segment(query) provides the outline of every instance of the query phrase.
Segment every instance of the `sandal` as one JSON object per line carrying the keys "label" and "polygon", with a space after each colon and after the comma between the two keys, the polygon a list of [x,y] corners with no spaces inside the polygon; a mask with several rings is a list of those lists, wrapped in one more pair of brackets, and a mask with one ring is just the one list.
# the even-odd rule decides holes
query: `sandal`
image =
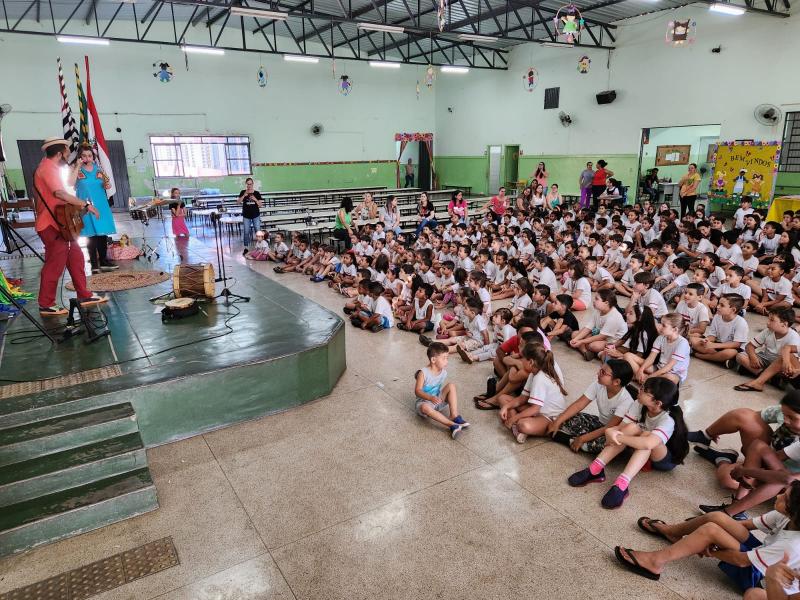
{"label": "sandal", "polygon": [[633,573],[654,581],[658,581],[660,578],[660,574],[657,574],[641,566],[632,553],[633,551],[627,548],[624,549],[630,559],[630,562],[622,553],[622,548],[617,545],[614,549],[616,559],[625,569]]}
{"label": "sandal", "polygon": [[485,394],[481,394],[473,397],[473,401],[475,402],[479,402],[487,400],[488,396]]}
{"label": "sandal", "polygon": [[499,410],[500,407],[489,403],[484,400],[480,400],[475,402],[475,408],[479,410]]}
{"label": "sandal", "polygon": [[652,527],[653,524],[666,524],[664,521],[656,519],[651,519],[648,517],[640,517],[637,521],[637,526],[644,532],[648,534],[662,539],[668,542],[672,543],[670,539],[663,533]]}
{"label": "sandal", "polygon": [[283,268],[278,266],[277,266],[273,268],[273,271],[276,273],[283,274],[284,272]]}
{"label": "sandal", "polygon": [[753,387],[748,384],[740,384],[733,387],[734,390],[742,392],[763,392],[763,389],[758,389]]}

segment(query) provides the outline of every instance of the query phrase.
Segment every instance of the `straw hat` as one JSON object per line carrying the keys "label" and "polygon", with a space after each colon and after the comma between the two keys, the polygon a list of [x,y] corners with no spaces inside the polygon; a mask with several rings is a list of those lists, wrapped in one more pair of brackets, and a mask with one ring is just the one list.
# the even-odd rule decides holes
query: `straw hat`
{"label": "straw hat", "polygon": [[69,142],[63,138],[57,137],[50,137],[45,139],[40,149],[44,152],[48,148],[55,145],[63,145],[69,147]]}

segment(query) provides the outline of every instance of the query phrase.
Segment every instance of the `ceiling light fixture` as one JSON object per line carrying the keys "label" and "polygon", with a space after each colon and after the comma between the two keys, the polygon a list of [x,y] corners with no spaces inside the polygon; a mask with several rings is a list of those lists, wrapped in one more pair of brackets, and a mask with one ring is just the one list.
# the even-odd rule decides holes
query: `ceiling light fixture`
{"label": "ceiling light fixture", "polygon": [[457,66],[453,66],[447,65],[440,68],[441,72],[450,73],[461,74],[465,74],[469,73],[469,68],[465,67]]}
{"label": "ceiling light fixture", "polygon": [[107,46],[111,43],[108,39],[76,36],[57,36],[57,41],[63,43],[76,44],[98,45]]}
{"label": "ceiling light fixture", "polygon": [[369,61],[370,67],[399,69],[401,67],[401,63],[396,62],[380,61]]}
{"label": "ceiling light fixture", "polygon": [[543,42],[539,45],[543,46],[562,49],[575,47],[574,46],[573,44],[553,42]]}
{"label": "ceiling light fixture", "polygon": [[289,15],[285,12],[265,10],[256,8],[234,6],[230,8],[230,15],[257,17],[268,19],[286,21]]}
{"label": "ceiling light fixture", "polygon": [[402,33],[405,31],[403,27],[380,24],[374,23],[360,22],[356,25],[360,29],[370,31],[376,31],[392,33]]}
{"label": "ceiling light fixture", "polygon": [[181,46],[181,50],[186,53],[196,54],[219,55],[224,55],[225,53],[224,49],[217,48],[194,46]]}
{"label": "ceiling light fixture", "polygon": [[742,15],[746,12],[746,8],[728,3],[722,2],[716,2],[709,5],[709,10],[715,12],[723,14],[730,15],[738,16]]}
{"label": "ceiling light fixture", "polygon": [[315,57],[298,55],[283,55],[284,61],[293,62],[310,63],[315,64],[319,62],[319,58]]}
{"label": "ceiling light fixture", "polygon": [[479,34],[459,34],[458,36],[459,40],[480,42],[489,43],[493,43],[498,41],[498,38],[494,37],[478,35]]}

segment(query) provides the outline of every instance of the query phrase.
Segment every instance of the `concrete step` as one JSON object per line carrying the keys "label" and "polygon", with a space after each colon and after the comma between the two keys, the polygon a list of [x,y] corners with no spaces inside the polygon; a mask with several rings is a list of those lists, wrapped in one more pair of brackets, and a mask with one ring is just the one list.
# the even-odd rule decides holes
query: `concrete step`
{"label": "concrete step", "polygon": [[81,485],[86,484],[146,466],[147,462],[146,455],[139,432],[128,434],[11,464],[0,468],[0,508]]}
{"label": "concrete step", "polygon": [[88,411],[63,416],[0,430],[0,467],[35,458],[39,456],[73,448],[138,431],[135,413],[130,403],[122,403]]}
{"label": "concrete step", "polygon": [[86,484],[11,505],[0,510],[0,556],[12,554],[76,535],[154,510],[158,507],[155,487],[147,468],[141,468]]}

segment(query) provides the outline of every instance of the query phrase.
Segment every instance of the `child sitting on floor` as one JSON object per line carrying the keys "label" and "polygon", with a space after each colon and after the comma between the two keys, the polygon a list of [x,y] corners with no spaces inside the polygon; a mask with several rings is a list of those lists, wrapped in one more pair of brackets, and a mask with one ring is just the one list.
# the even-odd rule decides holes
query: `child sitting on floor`
{"label": "child sitting on floor", "polygon": [[380,283],[373,281],[366,285],[371,302],[369,307],[365,306],[354,312],[351,316],[351,323],[356,327],[363,329],[369,329],[373,332],[378,332],[382,330],[391,328],[394,324],[394,320],[390,304],[383,294],[384,288]]}
{"label": "child sitting on floor", "polygon": [[492,318],[493,340],[492,342],[472,352],[468,352],[460,347],[458,347],[458,352],[461,358],[468,364],[487,360],[491,360],[495,357],[497,348],[502,343],[516,335],[516,331],[512,324],[513,315],[508,308],[501,308],[496,310]]}
{"label": "child sitting on floor", "polygon": [[682,335],[685,328],[683,318],[678,313],[669,313],[661,318],[660,336],[656,339],[649,356],[642,358],[632,353],[627,353],[624,357],[631,365],[635,372],[635,380],[643,384],[649,377],[665,377],[677,385],[683,384],[687,376],[690,360],[690,344]]}
{"label": "child sitting on floor", "polygon": [[639,357],[645,358],[650,354],[652,347],[659,335],[656,321],[649,307],[640,308],[637,304],[633,304],[633,309],[626,312],[626,322],[629,330],[615,344],[607,344],[599,356],[601,360],[614,359],[624,359],[625,354],[630,352]]}
{"label": "child sitting on floor", "polygon": [[266,233],[260,230],[256,232],[256,241],[254,249],[249,252],[245,257],[246,259],[251,260],[266,261],[269,257],[269,247],[266,238]]}
{"label": "child sitting on floor", "polygon": [[742,297],[737,294],[724,294],[717,304],[717,313],[703,333],[697,333],[689,335],[689,341],[696,357],[702,360],[719,363],[723,363],[728,369],[736,363],[735,358],[747,342],[749,337],[749,330],[747,322],[740,314],[744,305]]}
{"label": "child sitting on floor", "polygon": [[289,252],[289,249],[284,240],[284,234],[278,231],[274,236],[274,240],[271,248],[268,252],[268,259],[277,262],[284,262]]}
{"label": "child sitting on floor", "polygon": [[689,283],[684,290],[683,297],[676,307],[676,312],[682,316],[686,327],[688,336],[695,335],[702,335],[709,324],[710,318],[708,307],[700,301],[703,290],[702,286],[696,283]]}
{"label": "child sitting on floor", "polygon": [[[569,446],[575,452],[582,451],[594,454],[599,453],[605,445],[605,429],[620,425],[625,414],[633,400],[626,387],[632,378],[633,372],[629,364],[624,360],[612,359],[600,366],[597,378],[578,399],[568,406],[566,410],[548,425],[547,432],[552,435],[555,441]],[[593,402],[596,404],[598,415],[581,412]]]}
{"label": "child sitting on floor", "polygon": [[628,487],[635,475],[649,462],[652,468],[659,471],[670,471],[683,462],[688,452],[687,430],[682,411],[678,404],[679,396],[678,386],[672,381],[663,377],[654,376],[646,380],[636,400],[631,403],[625,412],[621,426],[605,429],[606,445],[589,467],[575,473],[568,478],[568,484],[573,487],[582,487],[590,483],[600,483],[605,481],[605,466],[629,447],[633,451],[623,471],[602,499],[601,504],[604,508],[613,509],[621,506],[630,493]]}
{"label": "child sitting on floor", "polygon": [[565,294],[559,294],[551,304],[552,312],[541,320],[541,328],[549,340],[553,340],[558,337],[568,343],[573,333],[579,330],[579,325],[577,319],[570,310],[573,302],[572,296]]}
{"label": "child sitting on floor", "polygon": [[433,289],[429,284],[421,283],[418,288],[414,298],[412,310],[403,313],[404,317],[404,321],[398,324],[398,329],[406,331],[415,332],[421,334],[433,330],[433,320],[434,306],[430,298]]}
{"label": "child sitting on floor", "polygon": [[617,308],[617,300],[613,289],[602,289],[596,292],[593,305],[594,309],[590,325],[582,328],[573,334],[569,346],[579,351],[586,361],[592,360],[609,344],[613,344],[623,337],[627,331],[628,327],[625,319]]}
{"label": "child sitting on floor", "polygon": [[[448,347],[438,342],[432,342],[427,350],[428,365],[416,372],[415,377],[415,411],[421,416],[427,417],[449,428],[452,439],[456,439],[463,430],[470,426],[459,414],[458,409],[456,388],[454,383],[445,383],[447,376],[446,369],[449,357]],[[447,408],[451,418],[447,418],[443,413]]]}
{"label": "child sitting on floor", "polygon": [[[460,347],[462,351],[472,351],[489,344],[489,333],[487,321],[483,315],[484,306],[480,299],[475,296],[471,296],[466,299],[463,308],[465,334],[442,340],[444,344],[448,346],[451,353],[456,352]],[[430,345],[432,339],[420,333],[419,341],[424,345]]]}
{"label": "child sitting on floor", "polygon": [[[740,371],[748,372],[757,375],[780,357],[782,348],[790,345],[795,353],[800,343],[800,335],[792,328],[795,318],[793,309],[786,307],[774,307],[769,309],[767,327],[756,335],[745,347],[745,351],[737,354],[736,359],[740,367]],[[740,391],[748,391],[747,386],[738,386],[743,388]]]}

